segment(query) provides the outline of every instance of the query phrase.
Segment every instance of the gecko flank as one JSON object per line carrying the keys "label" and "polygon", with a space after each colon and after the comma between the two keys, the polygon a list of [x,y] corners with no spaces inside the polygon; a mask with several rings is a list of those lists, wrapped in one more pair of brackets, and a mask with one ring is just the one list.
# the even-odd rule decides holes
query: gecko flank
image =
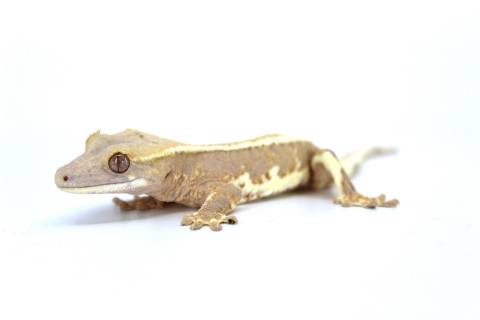
{"label": "gecko flank", "polygon": [[334,184],[340,195],[333,201],[343,206],[358,206],[367,208],[384,207],[396,207],[398,200],[386,200],[385,196],[367,197],[356,191],[350,179],[362,162],[372,155],[389,151],[383,149],[375,148],[350,154],[341,160],[330,150],[318,148],[309,141],[278,135],[269,135],[246,141],[234,143],[213,145],[190,145],[161,138],[135,130],[129,129],[117,134],[111,135],[96,132],[88,137],[84,154],[57,170],[55,181],[60,190],[75,193],[129,193],[136,197],[131,201],[123,201],[117,198],[113,199],[114,203],[125,210],[143,210],[162,207],[164,203],[174,202],[198,209],[195,213],[186,215],[182,220],[182,225],[190,225],[191,229],[198,229],[207,224],[212,230],[221,230],[221,223],[235,224],[237,220],[231,213],[237,205],[301,187],[322,190]]}

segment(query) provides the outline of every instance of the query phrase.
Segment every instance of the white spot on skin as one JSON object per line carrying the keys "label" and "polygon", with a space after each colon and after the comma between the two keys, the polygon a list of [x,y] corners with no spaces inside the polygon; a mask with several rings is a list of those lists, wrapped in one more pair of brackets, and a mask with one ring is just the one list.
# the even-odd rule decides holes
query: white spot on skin
{"label": "white spot on skin", "polygon": [[242,191],[242,196],[239,203],[244,203],[250,200],[266,197],[296,188],[297,187],[309,181],[309,172],[308,168],[296,170],[293,172],[282,177],[279,176],[279,166],[274,166],[269,171],[270,180],[265,180],[259,184],[255,184],[252,182],[250,174],[247,172],[242,175],[233,181],[231,182]]}

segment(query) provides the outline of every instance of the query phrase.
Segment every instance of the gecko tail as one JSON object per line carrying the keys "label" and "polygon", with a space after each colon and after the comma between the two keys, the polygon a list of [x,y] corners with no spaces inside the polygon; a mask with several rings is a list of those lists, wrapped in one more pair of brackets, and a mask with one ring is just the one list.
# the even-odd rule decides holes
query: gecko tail
{"label": "gecko tail", "polygon": [[369,159],[373,157],[384,155],[395,154],[397,151],[397,149],[389,147],[371,147],[373,148],[364,149],[353,152],[341,158],[340,161],[345,171],[349,177],[354,176],[358,171],[363,163]]}

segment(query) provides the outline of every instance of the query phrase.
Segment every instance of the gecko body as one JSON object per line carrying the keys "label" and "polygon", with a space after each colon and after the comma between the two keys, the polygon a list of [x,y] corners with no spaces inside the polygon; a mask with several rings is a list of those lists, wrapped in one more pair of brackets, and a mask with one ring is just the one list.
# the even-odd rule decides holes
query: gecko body
{"label": "gecko body", "polygon": [[127,210],[137,209],[141,210],[161,207],[165,203],[176,202],[199,210],[195,213],[186,215],[182,220],[182,225],[190,225],[192,229],[198,229],[207,224],[213,230],[220,230],[222,223],[236,224],[237,220],[231,213],[237,205],[299,188],[323,189],[334,183],[341,194],[334,202],[345,206],[358,206],[372,208],[379,206],[393,207],[399,204],[397,200],[387,201],[383,195],[376,197],[366,197],[356,191],[349,178],[367,157],[385,150],[373,149],[353,154],[341,162],[332,151],[318,148],[312,142],[280,135],[269,135],[246,141],[226,144],[208,145],[190,145],[158,137],[135,130],[129,129],[113,135],[94,133],[86,141],[85,153],[68,164],[58,169],[55,178],[56,184],[61,190],[74,193],[128,193],[134,195],[135,199],[131,201],[125,201],[115,198],[114,203]]}

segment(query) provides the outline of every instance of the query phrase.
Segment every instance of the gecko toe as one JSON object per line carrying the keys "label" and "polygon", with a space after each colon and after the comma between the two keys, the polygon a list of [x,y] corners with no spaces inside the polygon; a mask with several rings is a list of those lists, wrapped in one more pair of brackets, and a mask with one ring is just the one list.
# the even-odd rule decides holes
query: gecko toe
{"label": "gecko toe", "polygon": [[131,211],[135,208],[128,203],[130,202],[124,201],[122,200],[116,197],[112,199],[112,202],[117,206],[123,211]]}
{"label": "gecko toe", "polygon": [[199,220],[194,220],[196,221],[193,221],[190,225],[191,230],[198,230],[202,228],[204,224],[203,222]]}
{"label": "gecko toe", "polygon": [[193,219],[191,215],[187,215],[183,216],[183,217],[181,221],[181,225],[185,226],[187,225],[191,225],[193,223]]}
{"label": "gecko toe", "polygon": [[212,231],[218,231],[222,230],[221,222],[219,220],[215,219],[211,219],[209,222],[209,226]]}

